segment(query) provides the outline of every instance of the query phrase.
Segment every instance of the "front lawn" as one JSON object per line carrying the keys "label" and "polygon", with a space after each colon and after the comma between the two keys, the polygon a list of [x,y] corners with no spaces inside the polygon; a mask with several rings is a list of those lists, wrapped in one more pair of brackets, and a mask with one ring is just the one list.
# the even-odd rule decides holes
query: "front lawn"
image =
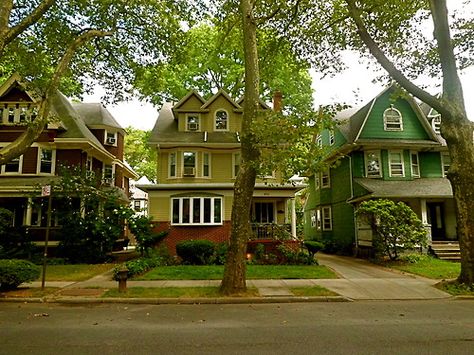
{"label": "front lawn", "polygon": [[[110,270],[114,267],[114,264],[72,264],[68,265],[48,265],[46,269],[46,281],[83,281],[91,278],[95,276],[106,272]],[[42,280],[41,275],[38,280]]]}
{"label": "front lawn", "polygon": [[[311,266],[289,265],[247,265],[247,279],[333,279],[338,277],[333,272],[324,266],[313,265]],[[166,266],[158,267],[139,277],[134,280],[222,280],[224,267],[220,265],[206,265],[202,266],[186,265],[178,266]]]}
{"label": "front lawn", "polygon": [[[386,266],[395,269],[433,279],[453,279],[458,277],[460,273],[460,263],[442,260],[428,256],[419,256],[414,261],[416,262],[400,261],[387,263]],[[409,260],[408,258],[403,260]]]}
{"label": "front lawn", "polygon": [[[219,292],[219,287],[156,287],[152,288],[136,287],[129,287],[125,293],[121,293],[116,289],[112,289],[105,292],[102,297],[114,297],[137,298],[201,298],[199,297],[207,298],[222,297]],[[258,297],[258,292],[256,288],[248,288],[246,293],[238,296],[247,297]]]}

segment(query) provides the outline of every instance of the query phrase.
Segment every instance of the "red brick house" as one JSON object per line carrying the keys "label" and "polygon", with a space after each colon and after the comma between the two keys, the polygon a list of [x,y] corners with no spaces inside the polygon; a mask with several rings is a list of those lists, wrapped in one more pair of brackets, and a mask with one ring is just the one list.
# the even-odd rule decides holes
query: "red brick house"
{"label": "red brick house", "polygon": [[[13,224],[26,226],[38,236],[38,241],[42,241],[41,232],[46,226],[46,213],[45,208],[32,203],[31,192],[36,190],[38,185],[45,185],[58,176],[59,166],[75,166],[92,171],[102,177],[103,184],[120,190],[127,199],[129,194],[129,180],[137,177],[135,173],[124,161],[124,130],[102,104],[76,103],[72,104],[60,91],[52,98],[51,121],[40,136],[23,155],[0,167],[0,207],[6,208],[14,213]],[[37,113],[38,100],[17,75],[13,75],[0,86],[0,148],[13,141],[23,132],[28,121],[34,120]]]}

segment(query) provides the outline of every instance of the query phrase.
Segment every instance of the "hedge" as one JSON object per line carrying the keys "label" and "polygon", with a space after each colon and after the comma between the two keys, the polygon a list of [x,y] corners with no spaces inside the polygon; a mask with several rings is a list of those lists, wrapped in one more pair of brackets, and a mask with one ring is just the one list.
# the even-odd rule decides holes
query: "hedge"
{"label": "hedge", "polygon": [[40,267],[30,262],[25,260],[13,259],[0,259],[0,289],[13,289],[18,287],[21,283],[33,281],[39,278],[40,274]]}

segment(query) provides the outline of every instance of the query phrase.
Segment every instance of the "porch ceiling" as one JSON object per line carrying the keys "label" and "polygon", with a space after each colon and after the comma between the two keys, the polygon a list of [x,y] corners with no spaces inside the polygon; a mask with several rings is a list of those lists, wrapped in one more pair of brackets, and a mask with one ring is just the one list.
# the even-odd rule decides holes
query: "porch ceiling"
{"label": "porch ceiling", "polygon": [[[377,179],[363,178],[357,178],[353,180],[369,192],[369,195],[364,196],[364,199],[373,197],[384,198],[411,198],[452,198],[453,194],[450,182],[445,178],[422,178],[409,181],[390,181]],[[349,202],[355,202],[359,198],[354,198]]]}

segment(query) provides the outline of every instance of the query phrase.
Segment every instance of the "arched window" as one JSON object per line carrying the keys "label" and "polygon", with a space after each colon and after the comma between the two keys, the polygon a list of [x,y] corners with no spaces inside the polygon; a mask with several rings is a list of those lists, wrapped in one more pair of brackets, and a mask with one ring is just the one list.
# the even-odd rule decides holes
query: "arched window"
{"label": "arched window", "polygon": [[226,131],[229,129],[228,124],[229,126],[228,113],[224,110],[217,110],[215,114],[215,130],[218,131]]}
{"label": "arched window", "polygon": [[389,131],[402,131],[403,129],[403,122],[401,113],[391,105],[391,107],[384,111],[383,115],[384,121],[384,130]]}

